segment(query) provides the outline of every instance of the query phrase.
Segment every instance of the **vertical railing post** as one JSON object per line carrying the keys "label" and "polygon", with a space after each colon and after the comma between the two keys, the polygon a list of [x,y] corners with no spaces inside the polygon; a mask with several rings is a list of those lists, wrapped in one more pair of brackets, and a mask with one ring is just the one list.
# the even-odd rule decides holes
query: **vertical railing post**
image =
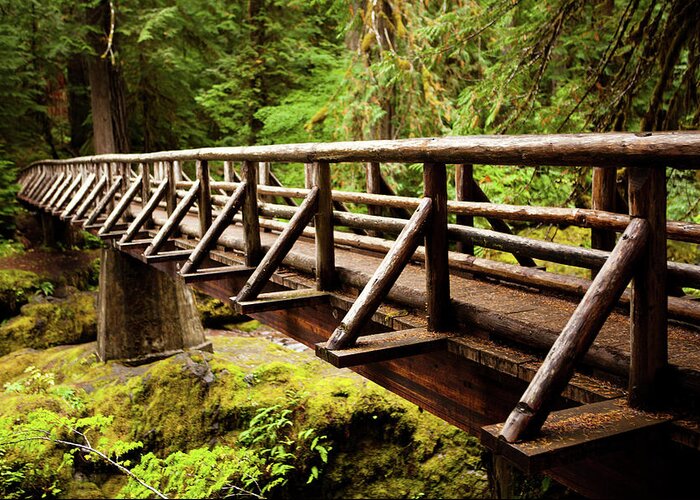
{"label": "vertical railing post", "polygon": [[261,248],[257,198],[257,162],[248,161],[244,161],[241,168],[241,173],[242,179],[246,184],[246,192],[243,207],[243,221],[245,244],[245,264],[248,266],[257,266],[261,259]]}
{"label": "vertical railing post", "polygon": [[[611,168],[594,167],[592,175],[592,188],[591,205],[594,210],[615,211],[616,180],[616,170]],[[596,249],[610,251],[614,248],[616,240],[615,231],[593,228],[591,231],[591,248]],[[591,274],[593,279],[597,273],[597,269],[592,269]]]}
{"label": "vertical railing post", "polygon": [[200,230],[199,234],[200,238],[203,237],[206,232],[212,224],[212,215],[211,196],[210,185],[209,164],[207,160],[199,160],[196,164],[196,174],[200,184],[200,188],[198,202],[199,220]]}
{"label": "vertical railing post", "polygon": [[224,161],[224,181],[227,182],[234,182],[233,167],[233,162],[229,161]]}
{"label": "vertical railing post", "polygon": [[653,168],[632,168],[628,169],[629,179],[629,208],[631,216],[647,219],[650,225],[650,237],[645,251],[633,275],[630,313],[631,345],[629,387],[629,404],[635,407],[652,408],[660,404],[664,392],[662,386],[668,359],[667,336],[667,301],[666,276],[667,272],[666,237],[666,183],[665,170],[662,166]]}
{"label": "vertical railing post", "polygon": [[[381,171],[379,162],[370,162],[366,164],[366,192],[369,194],[381,194]],[[382,214],[382,207],[369,204],[367,207],[368,215],[381,216]],[[369,231],[370,235],[379,237],[383,236],[381,231]]]}
{"label": "vertical railing post", "polygon": [[[143,163],[139,163],[139,174],[141,175],[142,183],[141,195],[142,199],[142,211],[146,206],[151,196],[150,169],[149,163],[145,162]],[[148,219],[143,225],[143,228],[150,228],[150,215]]]}
{"label": "vertical railing post", "polygon": [[173,161],[169,161],[165,163],[166,169],[167,186],[166,199],[166,209],[168,216],[172,215],[177,205],[176,182],[176,177],[174,165]]}
{"label": "vertical railing post", "polygon": [[311,189],[313,184],[314,172],[314,163],[304,163],[304,169],[305,189]]}
{"label": "vertical railing post", "polygon": [[446,167],[444,163],[425,163],[424,168],[424,195],[432,199],[433,205],[430,221],[425,230],[425,258],[428,328],[432,331],[444,331],[450,328],[450,298],[448,256]]}
{"label": "vertical railing post", "polygon": [[330,290],[334,287],[335,275],[335,261],[333,227],[333,206],[331,190],[331,179],[330,164],[326,162],[316,162],[314,184],[319,188],[319,195],[317,212],[315,218],[316,252],[316,281],[318,290]]}
{"label": "vertical railing post", "polygon": [[[456,201],[474,201],[473,176],[473,165],[469,164],[457,164],[455,167],[455,177]],[[457,241],[457,251],[463,253],[474,255],[474,244],[462,241]],[[461,214],[456,216],[456,223],[460,225],[470,226],[474,226],[474,217],[470,215],[463,215]]]}
{"label": "vertical railing post", "polygon": [[183,177],[182,174],[182,167],[180,161],[174,160],[176,161],[172,161],[174,176],[175,181],[177,182],[181,181]]}

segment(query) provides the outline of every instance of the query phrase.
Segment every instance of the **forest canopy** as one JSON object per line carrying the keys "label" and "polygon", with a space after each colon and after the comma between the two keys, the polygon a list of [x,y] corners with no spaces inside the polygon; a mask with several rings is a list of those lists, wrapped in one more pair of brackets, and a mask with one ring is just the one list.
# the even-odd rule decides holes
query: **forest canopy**
{"label": "forest canopy", "polygon": [[621,130],[661,130],[697,128],[700,121],[698,82],[700,74],[700,2],[696,0],[495,0],[491,1],[317,0],[82,0],[28,1],[0,0],[0,101],[0,150],[4,159],[22,163],[42,157],[68,157],[93,151],[91,120],[91,68],[97,61],[110,65],[113,102],[125,125],[118,149],[145,151],[201,146],[488,133],[542,133]]}
{"label": "forest canopy", "polygon": [[[218,146],[472,134],[638,131],[698,129],[700,122],[700,0],[421,0],[52,0],[0,0],[0,160],[19,167],[35,159],[68,157],[111,151],[132,152]],[[587,172],[551,177],[541,170],[480,170],[480,182],[491,182],[484,190],[497,202],[588,206],[590,177]],[[693,172],[671,171],[669,217],[678,219],[699,218],[700,181]],[[387,177],[394,190],[408,195],[419,188],[420,178],[409,166],[396,166]],[[108,138],[93,132],[95,122],[111,126]]]}

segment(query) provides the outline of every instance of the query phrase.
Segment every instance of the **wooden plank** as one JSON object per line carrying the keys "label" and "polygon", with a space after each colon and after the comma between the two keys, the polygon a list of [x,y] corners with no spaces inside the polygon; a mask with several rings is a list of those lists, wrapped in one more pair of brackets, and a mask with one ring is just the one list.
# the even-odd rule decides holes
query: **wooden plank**
{"label": "wooden plank", "polygon": [[394,359],[441,350],[447,350],[447,339],[455,334],[440,332],[432,332],[424,328],[415,328],[371,335],[360,336],[352,347],[336,350],[327,349],[328,342],[316,344],[316,355],[322,359],[337,367],[347,367]]}
{"label": "wooden plank", "polygon": [[179,250],[165,251],[155,254],[147,255],[143,254],[142,259],[143,261],[149,264],[163,262],[183,260],[187,259],[191,253],[190,249],[185,250]]}
{"label": "wooden plank", "polygon": [[217,280],[233,277],[243,277],[247,279],[253,272],[255,268],[254,267],[240,266],[224,266],[212,268],[199,269],[195,272],[181,275],[186,283],[192,283]]}
{"label": "wooden plank", "polygon": [[650,235],[647,247],[633,276],[630,312],[630,337],[631,343],[629,385],[629,401],[631,405],[641,408],[652,408],[660,404],[664,396],[663,381],[668,362],[667,317],[668,313],[666,294],[667,281],[666,238],[666,179],[664,170],[629,168],[628,172],[629,180],[629,208],[631,216],[645,218],[650,226]]}
{"label": "wooden plank", "polygon": [[515,408],[510,414],[502,430],[502,438],[509,442],[514,442],[522,437],[532,435],[537,432],[547,417],[553,402],[571,378],[576,364],[587,352],[603,324],[629,282],[635,267],[638,263],[643,252],[649,235],[649,224],[643,219],[635,219],[630,224],[569,320],[549,351],[543,363]]}
{"label": "wooden plank", "polygon": [[316,305],[328,302],[330,294],[312,289],[302,289],[300,290],[291,290],[279,292],[262,293],[257,295],[256,300],[248,301],[240,301],[235,297],[231,297],[234,308],[239,314],[250,314],[259,312],[270,311]]}
{"label": "wooden plank", "polygon": [[539,436],[529,441],[511,443],[499,438],[505,424],[501,423],[482,427],[481,442],[495,453],[502,455],[528,474],[538,473],[553,467],[560,467],[597,453],[602,453],[619,448],[637,438],[643,433],[655,431],[672,420],[671,415],[648,413],[629,407],[622,397],[558,411],[552,413],[543,427]]}
{"label": "wooden plank", "polygon": [[135,239],[131,241],[127,242],[117,242],[116,245],[120,250],[125,250],[125,249],[142,247],[145,249],[151,242],[153,238],[145,238],[143,239]]}

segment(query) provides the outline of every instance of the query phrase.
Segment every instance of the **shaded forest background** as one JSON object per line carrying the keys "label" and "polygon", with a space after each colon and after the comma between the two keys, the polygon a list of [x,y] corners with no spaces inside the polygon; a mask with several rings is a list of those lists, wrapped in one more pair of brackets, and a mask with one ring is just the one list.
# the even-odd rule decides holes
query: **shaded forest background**
{"label": "shaded forest background", "polygon": [[[0,0],[0,155],[4,188],[12,177],[11,167],[42,158],[75,156],[94,153],[93,120],[111,120],[115,138],[111,150],[136,152],[196,147],[495,133],[545,133],[624,130],[631,131],[697,129],[700,122],[700,0],[494,0],[490,1],[318,0],[52,0]],[[546,170],[482,170],[476,172],[492,200],[502,202],[587,206],[588,172],[549,176]],[[677,219],[698,219],[699,181],[693,172],[671,172],[670,217]],[[395,166],[385,172],[396,192],[408,194],[419,188],[420,176],[409,166]]]}

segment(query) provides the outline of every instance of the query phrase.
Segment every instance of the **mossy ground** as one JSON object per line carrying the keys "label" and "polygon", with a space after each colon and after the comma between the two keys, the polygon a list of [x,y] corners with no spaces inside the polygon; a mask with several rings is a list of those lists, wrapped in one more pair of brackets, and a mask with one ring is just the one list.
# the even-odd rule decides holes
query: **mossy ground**
{"label": "mossy ground", "polygon": [[[139,367],[128,367],[116,362],[99,363],[94,356],[94,344],[55,347],[44,351],[25,349],[0,358],[0,383],[13,383],[25,377],[24,370],[30,366],[55,374],[56,384],[74,388],[86,402],[82,414],[114,415],[114,423],[107,432],[107,438],[144,442],[144,448],[163,458],[174,452],[221,445],[235,446],[239,435],[259,409],[279,404],[291,410],[292,436],[302,429],[314,429],[317,436],[325,435],[331,449],[327,466],[317,481],[306,486],[306,475],[291,480],[282,496],[301,494],[334,498],[412,498],[421,497],[460,498],[485,495],[486,477],[479,464],[480,449],[474,439],[374,384],[347,370],[338,370],[316,359],[309,353],[298,353],[259,338],[216,336],[214,340],[215,354],[194,351]],[[0,415],[14,418],[44,404],[59,412],[78,412],[56,396],[45,394],[26,399],[24,394],[0,393]],[[97,494],[93,486],[75,483],[69,475],[58,477],[64,495]],[[88,477],[90,482],[98,484],[103,495],[114,494],[105,490],[114,482],[104,482],[110,476]]]}

